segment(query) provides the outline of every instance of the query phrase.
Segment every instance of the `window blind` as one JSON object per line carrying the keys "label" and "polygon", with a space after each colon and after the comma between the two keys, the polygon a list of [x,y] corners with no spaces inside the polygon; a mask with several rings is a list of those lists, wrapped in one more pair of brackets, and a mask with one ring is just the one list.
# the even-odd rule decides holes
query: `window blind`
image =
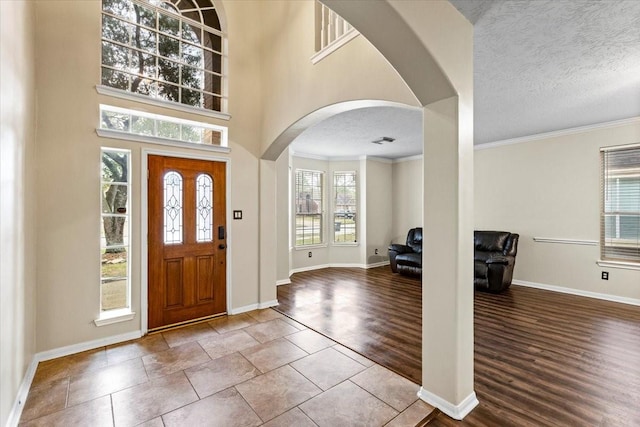
{"label": "window blind", "polygon": [[618,147],[611,149],[603,149],[601,153],[602,169],[601,190],[602,194],[601,213],[601,234],[600,238],[601,256],[602,260],[614,260],[628,262],[640,262],[640,144],[626,147]]}

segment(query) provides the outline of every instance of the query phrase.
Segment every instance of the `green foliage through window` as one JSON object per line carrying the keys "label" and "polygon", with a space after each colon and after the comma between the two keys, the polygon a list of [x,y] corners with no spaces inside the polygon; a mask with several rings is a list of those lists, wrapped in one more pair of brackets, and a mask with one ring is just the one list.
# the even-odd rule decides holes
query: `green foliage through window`
{"label": "green foliage through window", "polygon": [[223,94],[222,89],[222,45],[223,35],[220,29],[219,20],[210,0],[173,0],[173,2],[157,0],[102,0],[102,72],[101,83],[106,86],[163,100],[215,111],[221,111]]}
{"label": "green foliage through window", "polygon": [[129,308],[129,290],[130,278],[129,266],[130,206],[130,152],[126,150],[108,149],[104,148],[101,152],[101,248],[101,311]]}
{"label": "green foliage through window", "polygon": [[355,170],[347,172],[334,172],[334,202],[333,206],[334,226],[334,243],[357,243],[357,197],[356,174]]}
{"label": "green foliage through window", "polygon": [[110,106],[100,105],[101,119],[100,128],[108,130],[144,136],[154,137],[184,142],[208,145],[226,146],[226,128],[206,123],[182,120],[176,118]]}
{"label": "green foliage through window", "polygon": [[296,205],[295,222],[295,226],[296,246],[314,245],[323,243],[324,173],[319,171],[297,170],[295,177],[295,201]]}

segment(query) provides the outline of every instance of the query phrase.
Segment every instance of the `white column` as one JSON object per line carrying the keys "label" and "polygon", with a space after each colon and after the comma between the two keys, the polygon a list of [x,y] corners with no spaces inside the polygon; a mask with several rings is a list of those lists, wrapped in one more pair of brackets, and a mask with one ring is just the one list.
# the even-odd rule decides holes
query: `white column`
{"label": "white column", "polygon": [[461,419],[478,404],[473,387],[473,149],[472,140],[469,136],[469,127],[461,130],[460,123],[467,124],[472,110],[459,108],[459,97],[452,97],[424,106],[424,192],[423,247],[422,386],[419,395],[422,399],[436,406],[452,418]]}
{"label": "white column", "polygon": [[276,169],[275,162],[261,159],[259,167],[260,171],[259,228],[259,305],[261,309],[266,307],[277,305],[276,279],[277,234],[276,205]]}

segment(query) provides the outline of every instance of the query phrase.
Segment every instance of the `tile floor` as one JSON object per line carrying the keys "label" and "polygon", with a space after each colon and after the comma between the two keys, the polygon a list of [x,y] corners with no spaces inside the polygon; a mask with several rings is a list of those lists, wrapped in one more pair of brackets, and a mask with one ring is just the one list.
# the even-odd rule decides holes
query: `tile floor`
{"label": "tile floor", "polygon": [[147,336],[140,339],[39,363],[23,412],[20,426],[226,426],[341,426],[414,426],[432,411],[432,407],[417,399],[417,385],[271,309],[266,309],[227,317]]}

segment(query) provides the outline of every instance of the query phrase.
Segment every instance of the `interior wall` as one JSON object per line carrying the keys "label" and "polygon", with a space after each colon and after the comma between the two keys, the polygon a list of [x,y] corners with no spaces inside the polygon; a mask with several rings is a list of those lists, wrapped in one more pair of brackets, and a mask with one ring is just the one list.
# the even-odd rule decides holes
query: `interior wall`
{"label": "interior wall", "polygon": [[393,243],[405,244],[407,235],[409,229],[422,226],[423,194],[423,162],[421,156],[417,156],[411,158],[398,160],[393,163],[392,172],[392,181],[393,185],[392,192],[393,219],[392,238]]}
{"label": "interior wall", "polygon": [[[37,352],[137,331],[141,329],[141,286],[141,227],[144,220],[141,216],[142,157],[144,149],[162,150],[180,155],[213,155],[208,152],[98,137],[95,130],[99,123],[99,107],[101,103],[229,126],[230,153],[212,156],[230,159],[230,208],[243,210],[243,220],[229,220],[230,258],[227,263],[231,271],[231,310],[258,303],[259,293],[258,237],[259,233],[259,151],[260,107],[256,100],[260,95],[258,43],[261,39],[259,2],[229,2],[225,7],[229,28],[230,72],[229,87],[229,111],[232,117],[229,121],[210,118],[97,94],[95,87],[100,81],[101,1],[59,1],[35,3],[37,19],[36,33],[38,105],[40,116],[38,123],[37,187],[38,213],[36,224],[38,236]],[[97,328],[92,321],[99,316],[99,184],[100,150],[101,146],[130,149],[132,154],[132,234],[131,239],[132,309],[137,314],[133,320]]]}
{"label": "interior wall", "polygon": [[35,80],[34,29],[36,25],[33,2],[19,1],[4,2],[0,3],[0,106],[0,196],[2,206],[0,213],[0,313],[0,425],[6,424],[23,378],[35,352],[36,284],[35,264],[36,260],[34,224],[36,203],[34,174],[35,166]]}
{"label": "interior wall", "polygon": [[387,160],[379,160],[367,159],[366,164],[366,230],[365,261],[367,265],[388,261],[388,253],[387,249],[392,239],[393,218],[392,195],[393,182],[392,175],[392,162]]}
{"label": "interior wall", "polygon": [[[141,291],[143,271],[141,266],[142,182],[141,166],[144,149],[159,149],[153,145],[98,137],[94,130],[99,123],[99,103],[210,122],[229,127],[230,154],[225,157],[231,161],[230,208],[244,210],[243,221],[229,221],[231,285],[231,310],[259,303],[260,254],[259,157],[266,145],[291,123],[319,107],[348,99],[383,99],[415,105],[415,98],[387,61],[362,37],[358,37],[314,66],[310,60],[313,50],[313,2],[262,1],[224,2],[228,32],[229,60],[229,122],[98,94],[94,88],[100,81],[100,46],[101,4],[99,0],[85,1],[34,2],[39,25],[35,27],[37,59],[36,84],[38,88],[37,108],[41,118],[37,123],[38,145],[35,197],[38,201],[37,218],[33,221],[38,240],[37,351],[42,351],[137,331],[141,329]],[[137,314],[133,320],[97,328],[92,322],[99,316],[99,178],[100,150],[101,146],[130,149],[132,160],[132,310]],[[192,154],[193,150],[166,148],[170,152]]]}
{"label": "interior wall", "polygon": [[418,106],[416,98],[392,66],[364,37],[359,36],[314,65],[309,59],[315,54],[314,12],[315,1],[305,1],[273,0],[262,4],[262,23],[265,27],[261,54],[263,91],[262,106],[262,152],[288,127],[304,116],[320,108],[343,101],[365,99],[388,100]]}
{"label": "interior wall", "polygon": [[[640,142],[640,119],[631,123],[534,140],[527,142],[475,151],[475,228],[504,230],[520,233],[520,238],[513,280],[562,287],[629,298],[640,299],[640,271],[599,267],[596,262],[599,258],[599,245],[592,246],[533,242],[534,237],[599,241],[600,185],[600,147],[629,144]],[[601,280],[601,271],[609,271],[609,281]]]}

